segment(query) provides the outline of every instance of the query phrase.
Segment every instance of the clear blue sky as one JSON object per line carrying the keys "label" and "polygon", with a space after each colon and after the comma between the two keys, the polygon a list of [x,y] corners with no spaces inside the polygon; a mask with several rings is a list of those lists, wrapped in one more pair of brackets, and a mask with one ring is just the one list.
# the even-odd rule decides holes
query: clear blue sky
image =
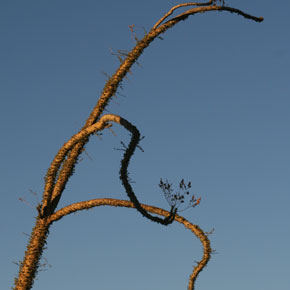
{"label": "clear blue sky", "polygon": [[[265,21],[259,24],[225,12],[196,15],[170,30],[148,48],[123,84],[122,96],[117,97],[108,108],[110,112],[124,117],[136,125],[145,137],[141,144],[145,152],[137,151],[129,168],[136,192],[141,202],[170,209],[158,186],[160,177],[167,178],[176,185],[182,177],[192,182],[193,193],[203,198],[198,207],[183,212],[184,216],[207,231],[216,230],[211,236],[212,246],[217,252],[197,281],[196,289],[251,290],[290,290],[290,227],[290,130],[290,60],[289,13],[290,5],[288,1],[232,1],[227,4],[258,16],[265,16]],[[50,163],[60,146],[79,130],[97,101],[107,77],[103,73],[112,74],[118,66],[118,60],[109,50],[130,50],[134,44],[128,25],[136,24],[140,37],[172,6],[180,1],[128,0],[122,1],[86,0],[14,1],[2,0],[0,6],[0,59],[1,192],[0,225],[1,232],[0,289],[10,289],[19,268],[11,262],[22,260],[28,237],[23,233],[30,233],[35,221],[37,200],[28,190],[36,191],[40,200],[43,187],[43,178]],[[66,217],[52,226],[44,256],[53,267],[40,273],[33,289],[38,290],[60,289],[185,290],[194,261],[201,258],[201,247],[198,240],[178,224],[162,227],[143,218],[133,209],[97,208]],[[114,125],[115,137],[108,131],[100,138],[92,138],[83,157],[61,200],[60,207],[77,201],[100,197],[127,198],[118,178],[118,173],[122,152],[113,149],[120,147],[120,141],[128,142],[128,133]],[[32,207],[17,199],[24,198]]]}

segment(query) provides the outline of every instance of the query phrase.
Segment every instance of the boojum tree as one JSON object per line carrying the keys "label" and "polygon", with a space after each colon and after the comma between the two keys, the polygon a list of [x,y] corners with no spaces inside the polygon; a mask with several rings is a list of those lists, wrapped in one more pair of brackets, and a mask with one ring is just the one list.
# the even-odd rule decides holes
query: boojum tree
{"label": "boojum tree", "polygon": [[[68,140],[60,149],[54,158],[46,174],[42,202],[38,204],[36,222],[31,234],[23,260],[20,264],[18,276],[15,280],[14,290],[27,290],[31,289],[39,267],[42,255],[50,229],[53,223],[74,212],[100,206],[109,206],[131,208],[135,209],[152,221],[163,225],[167,225],[175,221],[183,225],[199,239],[203,247],[203,254],[202,258],[193,269],[188,281],[188,290],[193,290],[198,275],[209,261],[212,251],[207,235],[198,225],[194,225],[178,214],[178,206],[184,202],[184,196],[188,194],[191,186],[190,182],[186,184],[183,179],[179,185],[179,191],[174,193],[171,184],[166,181],[161,180],[159,186],[163,191],[171,207],[169,211],[150,205],[141,204],[135,194],[128,176],[128,167],[131,159],[141,139],[140,132],[133,124],[121,117],[113,114],[103,114],[106,107],[111,99],[117,92],[119,86],[130,69],[150,43],[178,23],[195,14],[213,11],[224,11],[236,14],[257,22],[262,22],[264,18],[253,16],[238,9],[227,6],[224,1],[213,0],[203,3],[196,3],[190,2],[177,5],[171,8],[151,29],[140,41],[135,37],[137,45],[129,52],[118,56],[121,62],[119,67],[106,83],[99,99],[81,130]],[[123,200],[108,198],[95,199],[74,203],[57,210],[57,207],[66,185],[73,174],[80,155],[93,134],[111,127],[115,122],[131,133],[131,140],[125,148],[120,170],[120,179],[130,200]],[[200,201],[193,195],[188,206],[196,206]],[[176,16],[172,16],[175,11],[183,7],[187,9]]]}

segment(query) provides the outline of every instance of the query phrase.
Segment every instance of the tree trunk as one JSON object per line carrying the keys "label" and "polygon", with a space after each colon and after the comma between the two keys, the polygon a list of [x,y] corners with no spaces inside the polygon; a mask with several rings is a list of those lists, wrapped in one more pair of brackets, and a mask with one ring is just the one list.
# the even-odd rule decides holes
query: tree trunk
{"label": "tree trunk", "polygon": [[49,231],[50,224],[48,223],[46,218],[41,219],[40,217],[37,217],[36,224],[32,231],[31,235],[23,261],[21,263],[18,277],[15,281],[15,285],[14,290],[28,290],[32,288],[33,282],[38,270],[39,264]]}

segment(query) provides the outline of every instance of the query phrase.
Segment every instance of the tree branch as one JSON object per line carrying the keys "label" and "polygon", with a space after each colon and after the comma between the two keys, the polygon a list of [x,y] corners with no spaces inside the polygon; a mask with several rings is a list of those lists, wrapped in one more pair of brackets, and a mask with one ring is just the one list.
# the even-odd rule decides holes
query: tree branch
{"label": "tree branch", "polygon": [[244,18],[252,20],[257,22],[261,22],[265,19],[262,17],[257,17],[244,12],[238,9],[226,6],[204,6],[206,7],[202,7],[194,8],[190,9],[184,12],[169,20],[165,23],[164,24],[170,23],[173,21],[174,24],[176,24],[176,20],[178,22],[182,20],[184,20],[191,15],[193,15],[197,13],[202,13],[210,11],[228,11],[232,13],[235,13],[244,17]]}
{"label": "tree branch", "polygon": [[[46,211],[50,205],[51,200],[54,199],[61,194],[61,191],[55,182],[61,166],[65,161],[65,159],[73,147],[79,142],[88,138],[88,136],[109,126],[107,123],[110,121],[120,122],[120,117],[115,115],[108,114],[103,116],[98,122],[94,124],[89,127],[83,129],[79,132],[70,138],[70,140],[65,143],[58,152],[52,162],[47,172],[45,179],[45,186],[44,190],[42,206],[41,211],[42,216],[49,214]],[[54,209],[50,208],[50,213],[52,209]]]}
{"label": "tree branch", "polygon": [[[188,16],[209,11],[228,11],[232,13],[235,13],[249,19],[259,22],[263,21],[263,17],[256,17],[237,9],[225,6],[210,5],[216,2],[212,0],[206,3],[192,3],[192,2],[176,5],[155,24],[149,33],[145,35],[143,39],[137,42],[136,46],[129,52],[127,57],[113,75],[107,82],[97,103],[86,122],[81,131],[95,123],[100,117],[112,97],[116,92],[120,84],[132,66],[137,60],[143,52],[145,48],[149,46],[154,39],[182,20],[185,20]],[[56,188],[58,196],[62,193],[70,177],[73,173],[78,157],[81,153],[85,145],[89,140],[89,136],[76,143],[67,155],[67,157],[63,162],[62,167],[58,173],[58,177],[55,183],[54,182],[56,175],[51,178],[50,174],[47,173],[44,197],[44,203],[47,203],[47,194],[49,197],[52,186]],[[189,10],[169,20],[165,24],[160,24],[178,8],[192,5],[196,5],[197,7]],[[57,205],[58,201],[56,200],[55,208]]]}
{"label": "tree branch", "polygon": [[41,211],[40,209],[41,216],[48,216],[53,213],[61,197],[61,192],[57,185],[53,184],[59,169],[69,151],[72,149],[75,144],[87,138],[92,134],[109,126],[108,122],[114,122],[121,125],[132,134],[130,143],[124,154],[122,161],[121,160],[120,178],[128,196],[134,204],[136,208],[143,216],[148,218],[153,221],[166,225],[167,225],[173,222],[176,209],[172,208],[170,216],[163,219],[151,215],[142,207],[135,194],[128,180],[128,167],[131,159],[140,140],[140,132],[134,125],[119,116],[111,114],[107,114],[102,116],[98,122],[90,126],[85,128],[70,138],[61,148],[55,157],[48,171],[46,184],[47,188],[46,195],[46,203],[43,202]]}
{"label": "tree branch", "polygon": [[193,2],[179,4],[173,7],[159,20],[158,21],[153,27],[153,29],[155,29],[167,18],[176,10],[182,7],[191,6],[204,6],[211,5],[213,2],[213,0],[210,1],[205,3],[201,3]]}
{"label": "tree branch", "polygon": [[123,158],[121,162],[120,174],[120,178],[128,196],[135,206],[138,211],[145,217],[155,222],[165,225],[167,225],[173,222],[177,209],[171,208],[170,215],[164,219],[162,219],[156,216],[153,216],[146,211],[139,202],[128,180],[128,168],[131,158],[134,153],[137,146],[140,140],[140,134],[137,128],[124,119],[121,119],[119,123],[132,133],[131,140],[124,154]]}
{"label": "tree branch", "polygon": [[[136,127],[118,116],[112,115],[105,115],[101,116],[126,75],[132,66],[138,59],[145,49],[157,37],[182,20],[186,19],[188,16],[209,11],[227,11],[238,14],[246,18],[259,22],[263,21],[263,17],[256,17],[234,8],[223,6],[217,6],[215,0],[211,0],[206,3],[186,3],[177,5],[170,9],[136,45],[131,51],[112,76],[107,82],[97,103],[82,129],[76,134],[59,150],[46,174],[42,204],[38,207],[39,212],[34,229],[32,231],[29,243],[19,270],[18,278],[15,279],[15,286],[14,290],[27,290],[31,289],[39,265],[39,261],[43,252],[49,230],[50,225],[64,216],[76,211],[102,205],[107,205],[132,208],[139,210],[145,217],[163,224],[167,224],[175,220],[189,229],[199,238],[203,245],[203,258],[194,269],[190,277],[188,288],[190,290],[194,289],[194,283],[198,274],[206,265],[212,252],[208,238],[198,226],[192,224],[177,214],[173,207],[170,212],[148,205],[140,204],[133,191],[128,181],[128,168],[130,160],[140,140],[140,134]],[[131,201],[107,199],[102,199],[86,201],[70,205],[59,210],[54,213],[62,194],[69,179],[73,173],[79,157],[90,137],[92,133],[102,130],[110,126],[109,122],[115,122],[120,124],[132,133],[132,138],[121,162],[120,177],[128,195]],[[194,8],[190,9],[163,23],[176,9],[187,6],[197,6]],[[149,212],[165,217],[163,219],[156,216],[152,216]]]}
{"label": "tree branch", "polygon": [[[48,218],[47,223],[51,224],[72,213],[86,209],[87,210],[99,206],[111,206],[118,207],[135,208],[134,203],[126,200],[113,199],[109,198],[103,198],[99,199],[94,199],[86,201],[78,202],[65,207],[57,211]],[[192,273],[190,276],[188,284],[188,290],[194,290],[194,284],[199,274],[204,268],[207,264],[210,259],[212,250],[210,244],[210,242],[207,236],[200,227],[191,223],[183,217],[177,214],[174,216],[174,220],[181,224],[183,224],[185,228],[189,229],[200,241],[203,247],[203,256],[202,258],[193,269]],[[171,214],[171,213],[161,208],[156,207],[144,204],[141,204],[142,208],[149,212],[168,218]]]}

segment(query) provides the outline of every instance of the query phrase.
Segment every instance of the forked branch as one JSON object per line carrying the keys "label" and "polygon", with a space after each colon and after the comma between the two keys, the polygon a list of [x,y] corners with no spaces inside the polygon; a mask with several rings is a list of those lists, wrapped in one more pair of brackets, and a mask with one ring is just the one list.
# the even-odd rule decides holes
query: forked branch
{"label": "forked branch", "polygon": [[[128,54],[117,70],[107,82],[97,103],[86,122],[82,130],[94,124],[101,116],[104,110],[113,96],[115,95],[120,84],[133,65],[138,59],[146,47],[148,47],[153,40],[173,26],[190,16],[198,13],[202,13],[210,11],[226,11],[240,15],[248,19],[258,22],[264,21],[262,17],[256,17],[237,9],[226,6],[220,6],[216,5],[216,0],[203,3],[193,3],[191,2],[180,4],[174,7],[157,22],[153,27],[136,45]],[[60,196],[64,189],[70,177],[73,173],[77,160],[85,145],[89,141],[89,137],[83,139],[74,146],[70,151],[59,172],[57,180],[55,184],[55,194]],[[162,24],[162,22],[166,19],[178,8],[188,6],[195,6],[197,7],[188,10]],[[46,179],[50,177],[48,172]]]}
{"label": "forked branch", "polygon": [[60,198],[59,190],[54,183],[58,172],[67,155],[74,146],[77,143],[87,138],[94,133],[110,126],[109,122],[113,122],[122,126],[131,133],[131,140],[125,152],[121,163],[120,174],[120,178],[128,196],[135,206],[138,211],[145,217],[153,221],[166,225],[170,224],[174,220],[174,216],[176,212],[176,209],[172,208],[169,216],[163,219],[157,216],[153,216],[142,207],[135,194],[130,184],[128,176],[128,167],[131,159],[140,141],[140,132],[134,125],[119,116],[111,114],[106,114],[101,117],[99,121],[92,125],[83,129],[78,133],[71,137],[69,141],[64,144],[55,157],[48,171],[46,183],[46,199],[47,203],[43,202],[43,206],[40,212],[42,217],[48,216],[53,213],[56,205]]}
{"label": "forked branch", "polygon": [[212,5],[214,1],[212,0],[211,1],[202,3],[203,2],[191,2],[179,4],[173,7],[162,17],[158,21],[153,27],[153,29],[155,29],[167,18],[171,15],[172,15],[174,11],[178,9],[183,7],[194,6],[207,6]]}
{"label": "forked branch", "polygon": [[[238,9],[232,8],[224,5],[224,1],[220,0],[221,5],[217,5],[217,0],[210,0],[212,1],[201,3],[196,3],[190,2],[177,5],[170,9],[153,27],[135,46],[128,54],[117,70],[107,82],[97,103],[91,113],[82,129],[63,145],[52,162],[46,174],[44,190],[42,203],[38,207],[39,214],[36,220],[36,224],[32,231],[25,255],[20,267],[18,278],[15,279],[15,286],[14,290],[28,290],[32,288],[35,276],[39,267],[39,262],[44,249],[51,224],[64,216],[76,211],[102,205],[136,208],[142,215],[153,221],[166,225],[176,220],[194,233],[202,242],[204,249],[204,254],[202,259],[194,269],[189,281],[188,288],[190,290],[194,289],[194,282],[198,274],[206,265],[210,257],[211,250],[209,241],[207,237],[199,227],[190,223],[182,217],[176,214],[176,208],[172,207],[170,212],[159,208],[139,203],[137,198],[128,180],[128,168],[130,160],[140,140],[140,134],[137,128],[124,119],[118,116],[109,114],[101,116],[105,109],[111,99],[115,94],[122,81],[133,65],[138,59],[146,47],[159,36],[173,26],[191,15],[212,11],[226,11],[240,15],[248,19],[258,22],[264,21],[262,17],[256,17],[246,13]],[[131,201],[107,199],[102,199],[86,201],[70,205],[55,212],[62,194],[70,177],[72,176],[79,157],[92,134],[102,130],[111,126],[111,121],[121,125],[132,134],[131,140],[121,162],[120,177],[127,193]],[[188,7],[192,6],[194,7],[174,17],[170,18],[174,11],[182,7]],[[152,213],[158,216],[150,215]]]}
{"label": "forked branch", "polygon": [[259,17],[253,16],[238,9],[237,9],[223,5],[215,5],[216,1],[213,0],[205,3],[193,3],[195,2],[179,4],[171,8],[153,27],[153,29],[155,29],[176,10],[183,7],[190,6],[194,6],[197,8],[192,8],[167,21],[166,23],[172,21],[176,21],[185,20],[188,16],[193,15],[197,13],[202,13],[208,11],[227,11],[238,14],[248,19],[249,19],[253,20],[257,22],[261,22],[265,19],[263,17]]}

